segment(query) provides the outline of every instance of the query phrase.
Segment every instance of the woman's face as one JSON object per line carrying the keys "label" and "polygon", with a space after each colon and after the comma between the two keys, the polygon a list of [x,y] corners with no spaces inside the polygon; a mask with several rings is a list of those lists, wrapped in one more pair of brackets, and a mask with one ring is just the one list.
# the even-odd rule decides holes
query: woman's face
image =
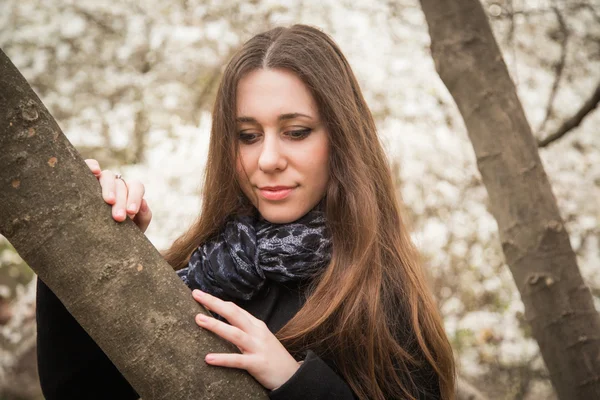
{"label": "woman's face", "polygon": [[294,73],[281,69],[258,69],[246,75],[240,80],[237,90],[237,139],[239,148],[236,168],[240,185],[244,193],[265,219],[273,223],[287,223],[297,220],[313,208],[324,197],[329,178],[328,167],[328,156],[329,152],[328,133],[321,121],[315,101],[303,82]]}

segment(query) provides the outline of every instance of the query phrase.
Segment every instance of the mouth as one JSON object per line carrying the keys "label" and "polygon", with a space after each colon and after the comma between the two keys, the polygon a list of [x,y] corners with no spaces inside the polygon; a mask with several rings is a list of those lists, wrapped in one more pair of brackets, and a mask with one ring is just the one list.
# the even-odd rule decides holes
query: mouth
{"label": "mouth", "polygon": [[263,187],[258,189],[262,197],[267,200],[282,200],[286,198],[291,194],[295,187],[276,186],[278,187]]}

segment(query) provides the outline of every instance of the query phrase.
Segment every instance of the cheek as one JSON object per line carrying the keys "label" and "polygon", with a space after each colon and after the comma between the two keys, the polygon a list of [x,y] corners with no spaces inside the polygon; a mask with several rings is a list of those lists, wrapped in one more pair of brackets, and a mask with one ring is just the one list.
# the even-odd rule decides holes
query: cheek
{"label": "cheek", "polygon": [[256,169],[258,164],[258,158],[259,154],[257,154],[256,150],[252,148],[247,148],[241,147],[238,151],[236,163],[236,168],[238,172],[243,174],[245,170],[250,177]]}

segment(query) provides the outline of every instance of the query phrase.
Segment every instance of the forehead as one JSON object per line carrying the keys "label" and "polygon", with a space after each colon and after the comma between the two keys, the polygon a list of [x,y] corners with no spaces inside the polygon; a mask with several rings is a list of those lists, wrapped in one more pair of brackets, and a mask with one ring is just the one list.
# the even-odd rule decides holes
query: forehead
{"label": "forehead", "polygon": [[247,74],[239,81],[237,89],[237,100],[236,109],[237,117],[252,117],[258,120],[277,118],[280,114],[295,113],[306,114],[318,119],[318,112],[315,100],[306,85],[292,72],[284,69],[257,69]]}

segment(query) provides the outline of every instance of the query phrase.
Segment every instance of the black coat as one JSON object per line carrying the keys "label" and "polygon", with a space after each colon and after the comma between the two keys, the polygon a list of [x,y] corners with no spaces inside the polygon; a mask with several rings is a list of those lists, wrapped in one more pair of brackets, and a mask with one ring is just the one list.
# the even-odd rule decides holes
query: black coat
{"label": "black coat", "polygon": [[[83,399],[135,400],[140,397],[98,346],[76,321],[50,289],[38,278],[36,316],[38,333],[37,338],[38,366],[41,387],[46,400]],[[304,361],[294,375],[278,389],[269,392],[269,398],[273,400],[352,400],[356,398],[349,386],[336,372],[332,363],[321,358],[309,350]],[[277,332],[286,322],[290,320],[304,303],[304,293],[297,284],[283,284],[271,282],[263,294],[249,301],[237,302],[238,305],[265,322],[272,332]],[[439,393],[434,396],[419,395],[420,399],[434,400],[439,398]],[[422,386],[431,387],[431,377]],[[434,390],[439,389],[435,383]]]}

